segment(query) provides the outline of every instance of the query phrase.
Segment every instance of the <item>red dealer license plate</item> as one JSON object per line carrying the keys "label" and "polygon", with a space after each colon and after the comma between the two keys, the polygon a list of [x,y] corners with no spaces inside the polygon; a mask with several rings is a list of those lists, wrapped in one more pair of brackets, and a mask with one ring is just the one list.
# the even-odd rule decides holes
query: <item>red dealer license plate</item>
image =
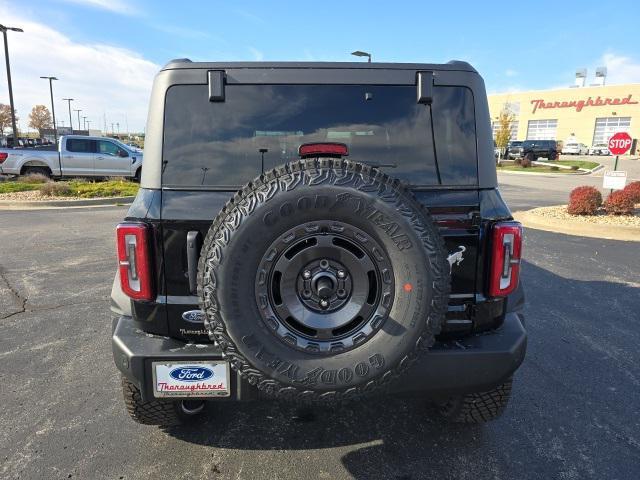
{"label": "red dealer license plate", "polygon": [[158,398],[177,397],[181,398],[188,397],[217,397],[230,395],[229,386],[229,366],[228,362],[204,361],[194,362],[153,362],[152,366],[154,386],[154,396]]}

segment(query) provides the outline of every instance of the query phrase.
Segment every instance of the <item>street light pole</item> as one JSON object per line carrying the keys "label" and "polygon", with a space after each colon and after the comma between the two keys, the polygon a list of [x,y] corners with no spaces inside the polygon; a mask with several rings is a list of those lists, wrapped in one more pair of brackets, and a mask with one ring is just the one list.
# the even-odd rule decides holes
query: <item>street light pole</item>
{"label": "street light pole", "polygon": [[68,103],[69,120],[70,122],[71,134],[73,134],[73,128],[71,110],[71,102],[75,100],[72,98],[63,98],[63,101],[67,101]]}
{"label": "street light pole", "polygon": [[82,119],[83,117],[83,130],[86,130],[86,122],[87,116],[83,116]]}
{"label": "street light pole", "polygon": [[80,118],[80,112],[82,112],[82,110],[80,109],[74,109],[74,110],[77,114],[78,125],[78,129],[79,131],[81,127]]}
{"label": "street light pole", "polygon": [[12,119],[13,141],[14,148],[17,144],[17,139],[18,135],[16,125],[16,120],[13,96],[11,76],[8,45],[7,31],[23,32],[23,30],[19,28],[13,27],[7,27],[3,25],[0,25],[0,30],[3,32],[6,65],[8,85],[9,96]]}
{"label": "street light pole", "polygon": [[56,146],[58,142],[57,130],[57,127],[55,113],[54,98],[53,100],[52,81],[55,80],[59,80],[55,77],[49,76],[42,76],[39,78],[43,79],[47,79],[49,80],[50,90],[50,94],[52,111],[53,121],[53,125],[55,142]]}

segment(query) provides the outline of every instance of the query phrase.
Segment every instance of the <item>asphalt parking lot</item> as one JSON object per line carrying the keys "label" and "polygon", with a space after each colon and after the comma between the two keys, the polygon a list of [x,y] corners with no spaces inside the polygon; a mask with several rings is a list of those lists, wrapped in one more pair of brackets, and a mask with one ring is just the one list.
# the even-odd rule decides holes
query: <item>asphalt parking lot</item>
{"label": "asphalt parking lot", "polygon": [[[301,412],[290,406],[275,403],[218,405],[195,427],[165,431],[132,423],[126,414],[119,389],[119,379],[111,357],[108,299],[115,267],[113,227],[125,214],[124,206],[70,210],[0,211],[0,323],[1,385],[0,478],[30,478],[132,479],[155,478],[197,479],[212,478],[282,479],[286,478],[355,479],[486,478],[631,479],[640,475],[640,289],[638,263],[640,244],[573,237],[533,230],[526,231],[523,279],[529,300],[525,311],[530,338],[527,357],[515,380],[513,399],[503,418],[481,427],[443,424],[420,400],[379,399],[334,410],[317,409]],[[503,194],[514,210],[558,201],[565,187],[534,186],[515,176],[501,176]]]}

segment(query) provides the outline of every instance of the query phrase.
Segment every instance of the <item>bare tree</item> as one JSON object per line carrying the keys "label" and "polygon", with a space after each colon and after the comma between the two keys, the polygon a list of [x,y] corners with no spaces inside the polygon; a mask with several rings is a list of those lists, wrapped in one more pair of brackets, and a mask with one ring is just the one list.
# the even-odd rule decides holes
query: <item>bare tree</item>
{"label": "bare tree", "polygon": [[[12,122],[11,119],[11,109],[9,105],[4,104],[0,104],[0,135],[3,135],[6,128],[10,127]],[[17,109],[16,111],[16,123],[19,119],[17,116]]]}
{"label": "bare tree", "polygon": [[513,113],[509,109],[505,107],[500,113],[497,121],[498,123],[498,128],[496,134],[496,145],[500,150],[502,157],[502,153],[507,146],[511,138],[511,130],[512,124],[515,118]]}
{"label": "bare tree", "polygon": [[37,130],[42,137],[42,129],[48,129],[53,127],[52,122],[51,115],[47,107],[43,105],[35,105],[29,115],[29,126]]}

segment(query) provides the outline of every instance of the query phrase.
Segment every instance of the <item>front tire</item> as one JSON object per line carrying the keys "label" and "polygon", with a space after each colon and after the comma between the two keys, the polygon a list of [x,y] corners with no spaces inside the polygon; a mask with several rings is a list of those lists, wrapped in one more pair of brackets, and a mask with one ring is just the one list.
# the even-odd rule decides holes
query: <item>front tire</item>
{"label": "front tire", "polygon": [[512,389],[512,377],[504,383],[488,391],[455,396],[451,397],[442,403],[438,404],[439,413],[450,422],[471,424],[484,423],[495,419],[502,415],[508,404]]}
{"label": "front tire", "polygon": [[181,401],[161,400],[155,399],[147,401],[143,401],[141,397],[140,391],[134,384],[124,377],[122,377],[122,384],[124,401],[128,412],[132,419],[138,423],[146,425],[169,426],[175,426],[190,422],[200,415],[204,408],[204,402],[200,401],[193,401],[185,400]]}

